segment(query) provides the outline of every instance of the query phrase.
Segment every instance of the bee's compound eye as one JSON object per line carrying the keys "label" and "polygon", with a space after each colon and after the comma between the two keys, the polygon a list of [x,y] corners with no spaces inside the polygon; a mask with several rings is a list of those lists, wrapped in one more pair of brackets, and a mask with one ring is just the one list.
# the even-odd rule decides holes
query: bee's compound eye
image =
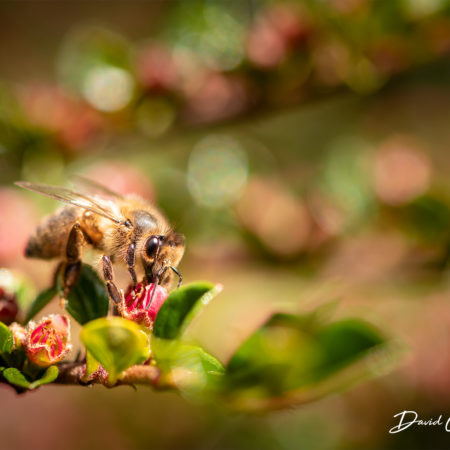
{"label": "bee's compound eye", "polygon": [[151,236],[153,237],[148,238],[145,245],[145,251],[148,257],[152,257],[155,256],[160,244],[159,238],[155,236]]}

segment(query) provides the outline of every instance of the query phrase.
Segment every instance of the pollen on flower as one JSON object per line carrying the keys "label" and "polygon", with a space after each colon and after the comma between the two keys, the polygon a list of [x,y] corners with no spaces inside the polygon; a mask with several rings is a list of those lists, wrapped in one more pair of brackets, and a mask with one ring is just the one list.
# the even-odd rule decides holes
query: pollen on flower
{"label": "pollen on flower", "polygon": [[70,350],[70,325],[68,320],[65,316],[54,314],[42,319],[37,325],[31,321],[28,328],[27,351],[28,357],[34,364],[45,367],[56,363],[62,360]]}
{"label": "pollen on flower", "polygon": [[136,322],[147,327],[151,328],[160,308],[168,296],[168,294],[165,288],[154,283],[146,285],[139,283],[134,289],[130,287],[127,292],[120,308],[122,316],[128,319]]}

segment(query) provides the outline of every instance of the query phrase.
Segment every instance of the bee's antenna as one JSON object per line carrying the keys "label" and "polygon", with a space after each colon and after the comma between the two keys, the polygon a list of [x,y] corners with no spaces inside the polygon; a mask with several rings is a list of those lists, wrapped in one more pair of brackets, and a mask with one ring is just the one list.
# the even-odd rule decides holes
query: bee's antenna
{"label": "bee's antenna", "polygon": [[173,266],[169,266],[172,271],[176,273],[175,274],[179,277],[178,285],[177,283],[177,289],[179,288],[182,283],[183,278],[179,271],[175,268]]}

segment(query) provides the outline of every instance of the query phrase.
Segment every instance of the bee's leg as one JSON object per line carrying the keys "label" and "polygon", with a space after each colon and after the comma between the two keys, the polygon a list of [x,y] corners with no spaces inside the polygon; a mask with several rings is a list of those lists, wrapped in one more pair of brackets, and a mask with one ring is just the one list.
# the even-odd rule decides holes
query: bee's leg
{"label": "bee's leg", "polygon": [[118,289],[114,282],[113,270],[110,258],[105,255],[102,258],[102,262],[103,274],[106,285],[106,289],[109,297],[115,305],[120,305],[123,301],[123,292]]}
{"label": "bee's leg", "polygon": [[135,244],[131,243],[128,248],[127,251],[126,258],[126,262],[133,284],[133,288],[136,287],[137,281],[137,279],[135,271]]}
{"label": "bee's leg", "polygon": [[66,247],[65,262],[63,272],[63,304],[67,296],[71,289],[77,282],[81,271],[81,258],[82,248],[85,242],[84,234],[79,223],[75,223],[70,231]]}
{"label": "bee's leg", "polygon": [[53,284],[54,286],[58,286],[58,278],[60,275],[61,271],[62,271],[64,266],[64,262],[62,261],[57,265],[53,275]]}

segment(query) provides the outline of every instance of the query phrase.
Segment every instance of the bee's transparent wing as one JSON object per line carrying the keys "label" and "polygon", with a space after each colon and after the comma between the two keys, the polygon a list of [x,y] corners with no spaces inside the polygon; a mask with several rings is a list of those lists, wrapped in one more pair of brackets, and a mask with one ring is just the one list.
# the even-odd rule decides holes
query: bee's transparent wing
{"label": "bee's transparent wing", "polygon": [[116,223],[120,223],[123,219],[117,216],[108,205],[108,203],[96,197],[82,194],[75,192],[66,188],[35,183],[32,183],[20,181],[15,183],[17,185],[28,190],[36,192],[46,196],[90,211],[96,214],[98,214]]}
{"label": "bee's transparent wing", "polygon": [[99,183],[89,178],[79,175],[74,175],[71,177],[75,182],[77,186],[78,186],[89,194],[96,194],[107,197],[118,199],[123,199],[124,197],[118,193]]}

